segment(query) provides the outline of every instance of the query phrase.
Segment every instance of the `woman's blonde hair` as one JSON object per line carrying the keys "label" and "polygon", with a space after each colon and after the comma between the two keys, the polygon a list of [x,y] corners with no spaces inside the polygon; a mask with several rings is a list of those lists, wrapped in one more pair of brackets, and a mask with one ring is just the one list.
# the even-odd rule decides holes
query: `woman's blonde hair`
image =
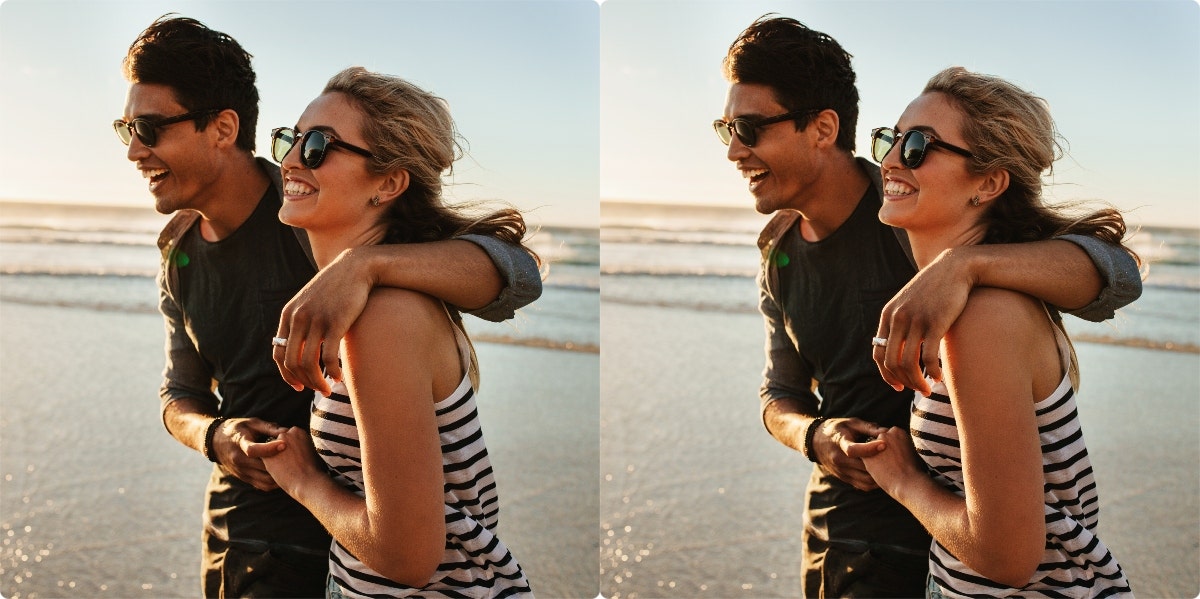
{"label": "woman's blonde hair", "polygon": [[[1043,240],[1067,234],[1086,235],[1122,247],[1141,265],[1141,259],[1123,243],[1127,232],[1122,213],[1110,206],[1095,208],[1081,202],[1048,205],[1042,196],[1043,177],[1053,174],[1053,162],[1063,155],[1061,139],[1045,100],[999,77],[971,72],[961,67],[950,67],[932,76],[922,93],[938,92],[945,95],[963,114],[962,135],[975,158],[968,161],[968,169],[976,175],[1003,169],[1009,173],[1009,187],[988,205],[979,221],[986,229],[982,243],[1009,243]],[[1075,353],[1072,345],[1070,370],[1074,387],[1078,387],[1078,374]],[[1059,311],[1051,308],[1049,314],[1066,336]]]}
{"label": "woman's blonde hair", "polygon": [[[540,263],[538,256],[522,243],[527,231],[521,212],[509,206],[484,211],[485,203],[449,205],[444,202],[442,193],[443,177],[453,173],[453,163],[463,154],[458,134],[446,101],[399,77],[372,72],[360,67],[350,67],[332,76],[322,93],[338,92],[348,97],[363,114],[362,133],[374,158],[369,160],[369,170],[379,175],[402,169],[409,173],[409,186],[401,195],[390,203],[381,221],[387,230],[382,243],[409,243],[445,240],[466,234],[486,235],[522,247]],[[472,345],[470,371],[474,386],[478,388],[478,374],[475,353]],[[451,318],[465,335],[459,311],[450,309]]]}

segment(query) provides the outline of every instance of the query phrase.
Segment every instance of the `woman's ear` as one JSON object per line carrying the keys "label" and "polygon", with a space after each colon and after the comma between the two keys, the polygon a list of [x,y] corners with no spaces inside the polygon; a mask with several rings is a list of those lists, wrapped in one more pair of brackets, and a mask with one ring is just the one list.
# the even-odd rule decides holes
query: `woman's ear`
{"label": "woman's ear", "polygon": [[981,203],[989,202],[998,197],[1006,191],[1009,185],[1010,178],[1007,170],[997,168],[984,175],[982,180],[977,190],[977,196]]}
{"label": "woman's ear", "polygon": [[391,173],[385,175],[378,188],[378,195],[382,202],[389,202],[394,200],[403,194],[408,188],[410,181],[410,173],[405,169],[397,169]]}

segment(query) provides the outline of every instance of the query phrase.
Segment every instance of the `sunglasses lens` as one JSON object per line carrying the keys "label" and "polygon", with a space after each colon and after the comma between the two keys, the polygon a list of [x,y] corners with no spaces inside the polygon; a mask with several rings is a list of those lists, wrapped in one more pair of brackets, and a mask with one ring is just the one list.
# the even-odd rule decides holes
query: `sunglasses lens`
{"label": "sunglasses lens", "polygon": [[872,155],[876,162],[882,163],[893,146],[895,142],[893,129],[883,128],[874,132],[871,142],[871,147]]}
{"label": "sunglasses lens", "polygon": [[713,122],[713,126],[718,136],[724,145],[728,145],[731,143],[732,135],[728,126],[723,120],[718,120]]}
{"label": "sunglasses lens", "polygon": [[276,162],[282,163],[288,153],[294,145],[294,132],[290,129],[282,128],[273,132],[271,142],[271,148],[272,156]]}
{"label": "sunglasses lens", "polygon": [[148,147],[153,147],[156,141],[156,130],[155,126],[148,122],[136,119],[130,124],[133,129],[134,133],[142,144]]}
{"label": "sunglasses lens", "polygon": [[128,145],[132,142],[132,135],[129,128],[125,122],[121,120],[117,120],[113,122],[113,127],[123,144]]}
{"label": "sunglasses lens", "polygon": [[306,133],[301,141],[301,159],[305,166],[310,169],[315,169],[322,163],[327,147],[327,138],[322,132],[310,130]]}
{"label": "sunglasses lens", "polygon": [[902,140],[901,153],[901,159],[907,168],[913,169],[917,168],[921,163],[925,155],[927,144],[927,140],[926,136],[918,131],[908,131]]}
{"label": "sunglasses lens", "polygon": [[741,143],[747,147],[753,147],[757,139],[757,130],[754,124],[744,121],[735,119],[732,124],[736,135]]}

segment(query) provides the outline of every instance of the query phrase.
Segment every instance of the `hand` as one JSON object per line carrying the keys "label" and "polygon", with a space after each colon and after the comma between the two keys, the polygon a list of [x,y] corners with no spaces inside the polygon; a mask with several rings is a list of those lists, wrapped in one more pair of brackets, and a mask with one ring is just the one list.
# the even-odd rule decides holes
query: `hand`
{"label": "hand", "polygon": [[878,486],[864,467],[862,457],[872,454],[878,450],[878,444],[867,441],[871,438],[883,433],[886,429],[875,424],[856,418],[830,419],[821,423],[820,427],[813,435],[812,449],[818,462],[839,479],[863,491],[875,490]]}
{"label": "hand", "polygon": [[901,427],[891,427],[880,434],[874,443],[879,445],[872,455],[864,456],[862,461],[868,473],[885,492],[896,498],[900,487],[913,476],[926,476],[923,471],[922,463],[914,448],[909,432]]}
{"label": "hand", "polygon": [[921,372],[922,362],[930,378],[941,381],[942,375],[939,353],[940,341],[964,309],[969,294],[974,284],[966,260],[957,259],[948,249],[925,267],[889,301],[882,311],[876,336],[887,339],[886,347],[873,346],[872,355],[884,380],[898,391],[907,386],[928,396],[931,387]]}
{"label": "hand", "polygon": [[340,341],[363,310],[373,285],[373,280],[364,262],[353,258],[351,250],[346,250],[317,274],[282,310],[277,336],[288,340],[286,347],[273,346],[272,355],[285,381],[297,390],[308,387],[327,395],[331,392],[329,385],[321,371],[322,362],[329,377],[341,381],[342,374],[339,356]]}
{"label": "hand", "polygon": [[255,418],[226,420],[219,425],[214,433],[212,445],[213,452],[219,463],[236,477],[262,491],[270,491],[278,488],[277,484],[265,468],[261,459],[263,449],[255,447],[270,438],[282,434],[286,429],[275,424]]}
{"label": "hand", "polygon": [[265,455],[262,461],[267,470],[282,489],[295,499],[299,489],[310,476],[324,476],[319,467],[319,459],[314,448],[309,431],[299,427],[291,427],[283,432],[273,443],[275,447],[270,450],[271,455]]}

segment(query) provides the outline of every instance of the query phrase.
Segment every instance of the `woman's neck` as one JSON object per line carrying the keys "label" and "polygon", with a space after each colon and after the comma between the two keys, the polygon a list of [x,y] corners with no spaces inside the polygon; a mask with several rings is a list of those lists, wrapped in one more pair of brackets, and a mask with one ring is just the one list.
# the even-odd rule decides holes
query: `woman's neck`
{"label": "woman's neck", "polygon": [[318,269],[322,269],[337,258],[344,251],[351,248],[378,244],[383,240],[386,234],[386,228],[381,225],[376,225],[364,230],[342,231],[308,230],[308,235]]}
{"label": "woman's neck", "polygon": [[933,230],[911,229],[907,230],[915,261],[919,270],[935,260],[945,250],[956,247],[979,244],[983,239],[987,230],[981,225],[976,224],[961,230]]}

